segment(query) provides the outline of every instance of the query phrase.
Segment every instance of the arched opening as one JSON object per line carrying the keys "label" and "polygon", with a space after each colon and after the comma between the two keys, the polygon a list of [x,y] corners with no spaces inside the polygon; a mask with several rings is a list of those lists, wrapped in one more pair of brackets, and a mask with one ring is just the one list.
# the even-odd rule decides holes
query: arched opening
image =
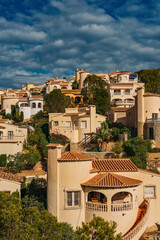
{"label": "arched opening", "polygon": [[42,104],[40,103],[38,103],[38,108],[41,108],[42,106]]}
{"label": "arched opening", "polygon": [[111,211],[121,211],[132,210],[133,208],[133,198],[131,193],[127,192],[119,192],[115,194],[114,194],[111,199]]}
{"label": "arched opening", "polygon": [[75,103],[80,103],[81,102],[81,98],[79,97],[75,97]]}
{"label": "arched opening", "polygon": [[92,191],[88,193],[88,202],[94,202],[97,203],[95,202],[100,203],[107,203],[107,198],[104,194],[99,192]]}
{"label": "arched opening", "polygon": [[32,104],[32,108],[36,108],[36,103],[33,102]]}
{"label": "arched opening", "polygon": [[134,103],[134,99],[125,99],[124,102],[127,103]]}
{"label": "arched opening", "polygon": [[61,87],[62,90],[67,89],[67,87]]}
{"label": "arched opening", "polygon": [[3,131],[0,131],[0,137],[4,136],[3,135]]}
{"label": "arched opening", "polygon": [[53,89],[57,89],[57,86],[54,86]]}
{"label": "arched opening", "polygon": [[119,192],[115,194],[112,196],[111,202],[114,203],[119,204],[124,203],[128,203],[132,202],[132,194],[128,192]]}
{"label": "arched opening", "polygon": [[26,103],[22,103],[21,102],[20,107],[27,107],[30,106]]}
{"label": "arched opening", "polygon": [[122,99],[113,99],[112,101],[115,105],[121,103],[122,103]]}

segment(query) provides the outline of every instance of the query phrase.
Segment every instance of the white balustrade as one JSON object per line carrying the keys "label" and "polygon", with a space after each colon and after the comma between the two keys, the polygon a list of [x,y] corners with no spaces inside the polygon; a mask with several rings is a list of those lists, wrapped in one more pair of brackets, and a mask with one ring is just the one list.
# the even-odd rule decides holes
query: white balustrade
{"label": "white balustrade", "polygon": [[86,209],[89,210],[96,211],[107,212],[107,204],[100,203],[96,203],[88,202],[86,204]]}
{"label": "white balustrade", "polygon": [[133,201],[132,203],[128,203],[116,204],[111,204],[111,211],[117,212],[118,211],[126,211],[134,209],[133,208]]}

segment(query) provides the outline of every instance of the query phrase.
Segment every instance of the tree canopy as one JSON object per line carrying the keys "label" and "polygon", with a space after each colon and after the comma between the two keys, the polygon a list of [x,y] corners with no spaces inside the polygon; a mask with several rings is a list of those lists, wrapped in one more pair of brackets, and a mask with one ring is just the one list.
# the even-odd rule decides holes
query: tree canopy
{"label": "tree canopy", "polygon": [[146,169],[147,161],[147,152],[151,150],[151,145],[152,145],[150,140],[145,140],[140,137],[134,137],[136,138],[132,138],[125,142],[124,142],[123,146],[125,151],[127,154],[127,155],[131,157],[131,159],[138,168]]}
{"label": "tree canopy", "polygon": [[144,83],[145,83],[145,88],[146,92],[156,93],[160,93],[160,69],[151,69],[147,70],[141,70],[137,72],[139,77],[139,80]]}
{"label": "tree canopy", "polygon": [[121,234],[115,234],[117,225],[115,222],[111,223],[108,223],[110,222],[104,220],[103,218],[94,216],[92,221],[88,223],[82,223],[82,227],[77,228],[76,235],[77,233],[77,240],[99,240],[97,239],[102,240],[122,240]]}
{"label": "tree canopy", "polygon": [[84,103],[87,105],[93,104],[97,106],[96,107],[97,113],[104,114],[106,114],[110,106],[110,97],[109,93],[106,88],[107,83],[100,77],[99,77],[95,75],[88,75],[84,81],[82,90],[82,94],[84,97]]}
{"label": "tree canopy", "polygon": [[47,210],[44,210],[36,200],[35,198],[25,198],[22,203],[19,197],[15,194],[9,195],[0,191],[0,239],[15,240],[26,240],[30,239],[35,240],[94,240],[122,240],[120,233],[116,235],[116,222],[110,223],[99,217],[94,216],[93,220],[89,223],[82,223],[82,227],[78,227],[75,232],[69,224],[57,221],[56,217],[52,216]]}
{"label": "tree canopy", "polygon": [[60,89],[54,89],[50,94],[46,95],[45,100],[45,109],[48,113],[52,113],[65,112],[65,109],[68,105],[68,100],[66,96],[62,93]]}

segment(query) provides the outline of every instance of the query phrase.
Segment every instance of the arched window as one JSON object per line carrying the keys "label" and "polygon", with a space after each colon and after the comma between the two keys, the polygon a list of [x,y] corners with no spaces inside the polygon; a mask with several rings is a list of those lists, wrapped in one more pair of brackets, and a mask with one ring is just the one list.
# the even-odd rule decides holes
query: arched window
{"label": "arched window", "polygon": [[53,89],[57,89],[57,86],[54,86]]}
{"label": "arched window", "polygon": [[22,103],[21,102],[20,107],[28,107],[28,104],[26,103]]}
{"label": "arched window", "polygon": [[38,108],[41,108],[42,106],[42,104],[40,103],[38,103]]}
{"label": "arched window", "polygon": [[36,103],[33,102],[32,104],[32,108],[36,108]]}
{"label": "arched window", "polygon": [[103,203],[107,203],[107,197],[102,193],[94,191],[92,191],[88,193],[88,202],[96,202]]}

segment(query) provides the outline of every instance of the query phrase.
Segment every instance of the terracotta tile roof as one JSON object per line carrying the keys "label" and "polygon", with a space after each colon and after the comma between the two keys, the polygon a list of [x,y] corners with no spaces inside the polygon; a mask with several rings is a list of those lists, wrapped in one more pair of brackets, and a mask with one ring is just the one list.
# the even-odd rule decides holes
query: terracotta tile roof
{"label": "terracotta tile roof", "polygon": [[19,182],[23,182],[23,178],[9,172],[5,172],[3,169],[0,169],[0,178],[12,181]]}
{"label": "terracotta tile roof", "polygon": [[139,169],[138,167],[138,171],[141,172],[147,173],[150,174],[155,175],[160,177],[160,174],[159,173],[155,173],[151,171],[143,169]]}
{"label": "terracotta tile roof", "polygon": [[79,152],[63,152],[60,159],[58,160],[61,161],[90,161],[94,158],[92,156],[78,153]]}
{"label": "terracotta tile roof", "polygon": [[41,176],[42,174],[42,176],[46,174],[47,173],[43,170],[25,170],[20,173],[17,173],[18,178],[19,177],[32,176]]}
{"label": "terracotta tile roof", "polygon": [[63,145],[56,143],[48,143],[50,144],[46,145],[46,147],[58,147],[59,145],[59,147]]}
{"label": "terracotta tile roof", "polygon": [[117,174],[111,173],[100,173],[98,174],[84,183],[80,184],[83,186],[101,187],[123,187],[134,186],[138,185],[142,183],[142,181],[135,179],[127,177],[122,176]]}
{"label": "terracotta tile roof", "polygon": [[94,170],[93,169],[96,169],[98,170],[96,171],[113,172],[134,172],[139,170],[137,168],[130,159],[97,159],[92,162],[92,168],[93,168],[91,171],[93,172]]}

